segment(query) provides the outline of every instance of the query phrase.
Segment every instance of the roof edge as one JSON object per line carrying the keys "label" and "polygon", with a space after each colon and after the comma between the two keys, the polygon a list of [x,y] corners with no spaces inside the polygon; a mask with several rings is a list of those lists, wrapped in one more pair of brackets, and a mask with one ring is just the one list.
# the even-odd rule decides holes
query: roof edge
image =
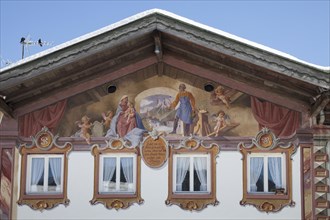
{"label": "roof edge", "polygon": [[117,22],[99,29],[68,41],[46,50],[33,55],[11,64],[1,69],[0,68],[0,73],[12,69],[16,67],[30,62],[38,59],[55,52],[84,41],[105,33],[112,30],[130,23],[153,14],[158,14],[174,19],[178,20],[185,23],[205,30],[229,39],[252,47],[261,50],[266,51],[280,57],[317,70],[330,74],[330,66],[322,66],[310,63],[297,58],[291,55],[277,50],[255,42],[251,41],[223,31],[200,23],[184,17],[175,14],[162,9],[154,8],[134,15],[121,20]]}

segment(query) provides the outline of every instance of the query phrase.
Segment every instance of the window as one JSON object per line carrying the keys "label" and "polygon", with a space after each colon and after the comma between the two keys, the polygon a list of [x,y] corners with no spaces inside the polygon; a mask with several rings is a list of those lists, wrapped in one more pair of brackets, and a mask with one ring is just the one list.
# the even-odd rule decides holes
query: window
{"label": "window", "polygon": [[174,146],[170,149],[170,153],[168,165],[169,184],[168,185],[168,196],[165,202],[168,206],[174,204],[179,206],[185,210],[202,210],[211,204],[215,205],[219,204],[216,198],[216,157],[219,152],[219,145],[213,144],[207,147],[203,146],[200,142],[192,137],[183,140],[179,146]]}
{"label": "window", "polygon": [[132,154],[115,155],[101,155],[100,165],[99,184],[99,193],[135,193],[136,183],[136,155]]}
{"label": "window", "polygon": [[71,143],[66,143],[62,147],[55,143],[56,140],[51,132],[45,127],[40,131],[38,132],[36,136],[32,138],[33,142],[31,146],[27,146],[24,144],[20,146],[19,150],[21,157],[20,195],[17,203],[20,205],[27,205],[36,210],[50,209],[60,204],[68,205],[70,200],[67,197],[67,186],[68,164],[68,154],[72,149]]}
{"label": "window", "polygon": [[193,192],[198,193],[210,193],[210,159],[209,155],[174,155],[174,168],[175,166],[173,177],[173,188],[176,193],[184,193],[189,192],[189,193]]}
{"label": "window", "polygon": [[243,197],[240,203],[243,207],[248,204],[255,206],[258,210],[266,212],[275,212],[279,211],[286,206],[294,206],[295,203],[292,200],[292,163],[291,158],[297,148],[291,143],[282,146],[283,140],[280,141],[273,133],[266,128],[263,128],[252,141],[252,145],[246,146],[242,143],[239,144],[239,149],[243,156]]}
{"label": "window", "polygon": [[277,193],[281,190],[282,193],[285,193],[286,189],[286,172],[285,155],[280,153],[271,153],[267,154],[259,153],[249,154],[247,162],[248,177],[247,182],[247,189],[249,193],[273,193],[273,194]]}
{"label": "window", "polygon": [[140,182],[141,184],[141,158],[138,147],[133,148],[125,145],[124,141],[121,139],[114,139],[107,142],[107,146],[102,148],[97,145],[92,146],[92,153],[94,156],[94,164],[95,168],[94,175],[94,185],[93,198],[89,202],[93,205],[101,203],[108,209],[123,209],[127,208],[134,203],[142,204],[143,200],[141,197]]}
{"label": "window", "polygon": [[54,194],[63,192],[62,181],[63,183],[63,155],[48,155],[36,154],[32,154],[27,156],[28,161],[27,166],[28,171],[27,174],[26,190],[27,194],[49,194],[54,193]]}

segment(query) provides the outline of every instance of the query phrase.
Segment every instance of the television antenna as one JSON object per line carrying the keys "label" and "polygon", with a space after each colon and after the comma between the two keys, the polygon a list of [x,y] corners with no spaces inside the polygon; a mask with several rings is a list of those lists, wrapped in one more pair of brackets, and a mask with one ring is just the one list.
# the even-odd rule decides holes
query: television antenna
{"label": "television antenna", "polygon": [[4,59],[1,57],[0,56],[1,60],[1,67],[4,66],[5,66],[9,65],[13,63],[14,62],[8,59]]}
{"label": "television antenna", "polygon": [[39,45],[40,47],[45,46],[50,46],[53,44],[50,42],[42,41],[40,37],[37,41],[33,41],[30,37],[30,35],[26,36],[28,37],[21,37],[20,42],[20,43],[22,46],[22,59],[24,59],[25,51],[25,50],[28,51],[28,47],[31,46],[35,46]]}

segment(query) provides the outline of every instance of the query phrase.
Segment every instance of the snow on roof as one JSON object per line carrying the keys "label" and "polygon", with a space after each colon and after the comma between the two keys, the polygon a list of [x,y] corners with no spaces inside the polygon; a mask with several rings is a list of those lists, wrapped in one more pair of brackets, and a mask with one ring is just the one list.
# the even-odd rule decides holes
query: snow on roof
{"label": "snow on roof", "polygon": [[23,59],[17,62],[11,64],[1,69],[0,68],[0,72],[6,71],[8,70],[37,59],[70,46],[79,43],[112,30],[130,23],[139,19],[147,16],[153,14],[161,14],[188,24],[222,36],[236,41],[268,52],[299,63],[305,65],[318,69],[322,71],[330,71],[330,66],[326,67],[313,64],[299,59],[293,56],[266,46],[248,40],[231,34],[209,26],[202,24],[186,18],[164,10],[160,9],[151,9],[129,17],[120,21],[84,35],[51,48],[36,54]]}

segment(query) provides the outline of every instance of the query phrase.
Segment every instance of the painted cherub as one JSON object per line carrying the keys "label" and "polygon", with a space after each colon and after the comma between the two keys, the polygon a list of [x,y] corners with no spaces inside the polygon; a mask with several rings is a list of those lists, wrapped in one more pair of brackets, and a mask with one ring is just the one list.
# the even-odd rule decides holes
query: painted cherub
{"label": "painted cherub", "polygon": [[229,101],[230,103],[230,99],[229,97],[225,95],[225,91],[224,87],[220,86],[219,86],[214,90],[215,96],[215,100],[219,100],[225,104],[228,110],[229,106],[230,108]]}
{"label": "painted cherub", "polygon": [[81,129],[80,137],[83,137],[89,145],[91,143],[90,141],[91,137],[90,128],[91,130],[92,123],[90,123],[90,118],[88,116],[84,115],[81,119],[80,123],[78,120],[76,123]]}
{"label": "painted cherub", "polygon": [[214,132],[210,133],[208,136],[208,137],[214,135],[215,137],[219,136],[220,131],[224,129],[226,127],[227,127],[226,119],[226,115],[224,111],[220,110],[218,114],[218,115],[215,120],[216,120],[216,126],[214,128]]}
{"label": "painted cherub", "polygon": [[128,104],[128,107],[126,111],[125,112],[125,118],[127,118],[127,122],[128,124],[130,120],[135,117],[135,113],[136,113],[133,105],[130,101]]}
{"label": "painted cherub", "polygon": [[110,127],[111,122],[114,115],[113,111],[109,110],[111,111],[109,111],[106,113],[103,112],[102,115],[104,122],[103,121],[104,127],[107,131]]}

